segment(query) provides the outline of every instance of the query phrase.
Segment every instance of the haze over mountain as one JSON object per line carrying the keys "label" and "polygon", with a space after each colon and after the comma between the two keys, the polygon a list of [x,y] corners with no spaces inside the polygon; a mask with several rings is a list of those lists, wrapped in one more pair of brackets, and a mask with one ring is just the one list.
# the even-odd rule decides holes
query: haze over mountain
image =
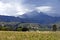
{"label": "haze over mountain", "polygon": [[60,22],[60,17],[53,17],[46,14],[42,12],[40,12],[40,13],[36,11],[31,11],[33,12],[29,12],[24,14],[17,17],[11,16],[0,16],[0,22],[15,22],[28,23],[36,23],[45,24],[56,23]]}
{"label": "haze over mountain", "polygon": [[[28,12],[28,13],[23,14],[22,16],[19,17],[22,17],[22,19],[24,19],[24,21],[29,23],[30,22],[30,23],[41,23],[41,24],[56,23],[56,22],[60,22],[60,17],[53,17],[46,14],[45,13],[41,12],[40,13],[36,11]],[[25,21],[26,20],[26,21]]]}

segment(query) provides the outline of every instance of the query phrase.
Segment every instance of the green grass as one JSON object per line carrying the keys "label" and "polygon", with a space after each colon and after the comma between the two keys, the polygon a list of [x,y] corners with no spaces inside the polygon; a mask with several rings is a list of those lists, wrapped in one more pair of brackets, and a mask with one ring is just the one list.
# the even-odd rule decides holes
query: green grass
{"label": "green grass", "polygon": [[60,40],[60,32],[59,31],[55,32],[49,31],[51,32],[47,31],[42,31],[38,32],[40,31],[36,32],[23,32],[11,31],[0,31],[0,40]]}

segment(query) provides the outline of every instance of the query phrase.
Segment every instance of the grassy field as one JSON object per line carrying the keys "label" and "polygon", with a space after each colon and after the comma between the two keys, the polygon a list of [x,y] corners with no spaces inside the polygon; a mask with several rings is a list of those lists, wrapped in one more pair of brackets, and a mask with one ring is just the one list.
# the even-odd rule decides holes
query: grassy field
{"label": "grassy field", "polygon": [[38,32],[40,31],[34,32],[24,32],[12,31],[0,31],[0,40],[60,40],[60,32],[59,31],[55,32],[50,32],[52,31],[48,32],[50,31],[42,31]]}

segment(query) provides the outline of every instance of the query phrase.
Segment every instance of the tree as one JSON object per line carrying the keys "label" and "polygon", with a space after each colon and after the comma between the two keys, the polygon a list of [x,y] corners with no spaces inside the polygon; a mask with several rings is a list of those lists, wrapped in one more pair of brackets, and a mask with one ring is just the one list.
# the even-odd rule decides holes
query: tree
{"label": "tree", "polygon": [[56,31],[57,29],[57,27],[54,23],[53,27],[53,31]]}
{"label": "tree", "polygon": [[22,31],[29,31],[29,29],[24,27],[23,29],[22,27]]}
{"label": "tree", "polygon": [[15,30],[20,31],[22,31],[22,29],[23,28],[19,27]]}
{"label": "tree", "polygon": [[4,27],[1,27],[2,32],[3,31],[6,31],[7,29],[7,28],[3,26]]}

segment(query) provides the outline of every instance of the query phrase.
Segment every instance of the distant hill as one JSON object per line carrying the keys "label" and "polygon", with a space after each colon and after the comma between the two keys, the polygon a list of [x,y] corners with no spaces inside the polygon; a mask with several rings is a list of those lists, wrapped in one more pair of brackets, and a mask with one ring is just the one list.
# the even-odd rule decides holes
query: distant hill
{"label": "distant hill", "polygon": [[21,18],[12,16],[6,16],[0,15],[0,22],[21,22]]}
{"label": "distant hill", "polygon": [[33,12],[29,12],[24,14],[17,17],[11,16],[6,16],[0,15],[0,22],[15,22],[28,23],[34,23],[47,24],[56,23],[60,22],[60,17],[54,17],[44,14],[46,13],[40,12],[40,13],[36,11],[31,11]]}
{"label": "distant hill", "polygon": [[36,11],[32,11],[34,12],[31,12],[24,14],[20,17],[23,17],[21,18],[25,20],[22,21],[29,23],[37,23],[44,24],[48,24],[53,23],[60,22],[60,17],[54,17],[44,14],[46,13],[40,12],[40,13]]}

